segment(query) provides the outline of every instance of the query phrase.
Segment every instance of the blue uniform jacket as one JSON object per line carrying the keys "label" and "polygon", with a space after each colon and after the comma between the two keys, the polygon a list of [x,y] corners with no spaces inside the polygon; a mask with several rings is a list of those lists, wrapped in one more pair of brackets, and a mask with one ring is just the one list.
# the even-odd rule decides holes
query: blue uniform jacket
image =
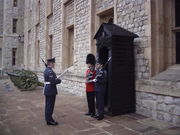
{"label": "blue uniform jacket", "polygon": [[96,69],[96,73],[97,79],[96,77],[97,81],[95,83],[95,91],[100,92],[105,92],[106,88],[107,73],[105,69],[98,69],[97,71]]}
{"label": "blue uniform jacket", "polygon": [[44,81],[46,82],[50,82],[50,84],[45,84],[44,89],[44,95],[49,96],[55,96],[57,93],[57,89],[56,84],[62,83],[61,82],[61,80],[57,78],[56,74],[55,73],[52,69],[51,67],[47,67],[44,72]]}

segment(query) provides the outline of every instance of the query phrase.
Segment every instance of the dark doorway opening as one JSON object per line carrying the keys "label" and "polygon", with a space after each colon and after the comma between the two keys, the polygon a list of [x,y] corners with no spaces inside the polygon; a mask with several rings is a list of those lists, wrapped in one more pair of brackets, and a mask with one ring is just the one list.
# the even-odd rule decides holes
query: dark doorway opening
{"label": "dark doorway opening", "polygon": [[105,102],[105,111],[108,111],[108,107],[107,109],[108,103],[108,94],[109,92],[108,87],[108,83],[109,73],[108,75],[109,71],[108,73],[109,70],[107,61],[108,61],[109,56],[109,52],[108,48],[104,46],[105,47],[101,47],[99,50],[99,58],[103,61],[104,67],[104,68],[107,72],[107,77],[106,88],[105,97],[104,102],[105,100],[104,104]]}
{"label": "dark doorway opening", "polygon": [[107,64],[106,63],[108,59],[108,48],[106,47],[101,47],[99,50],[99,57],[103,62],[103,64]]}
{"label": "dark doorway opening", "polygon": [[[180,1],[178,0],[176,0],[175,3],[175,27],[178,28],[180,27],[180,7],[179,9],[180,5]],[[176,37],[176,64],[180,64],[180,32],[177,32],[175,33]]]}
{"label": "dark doorway opening", "polygon": [[180,64],[180,32],[177,32],[176,35],[176,64]]}

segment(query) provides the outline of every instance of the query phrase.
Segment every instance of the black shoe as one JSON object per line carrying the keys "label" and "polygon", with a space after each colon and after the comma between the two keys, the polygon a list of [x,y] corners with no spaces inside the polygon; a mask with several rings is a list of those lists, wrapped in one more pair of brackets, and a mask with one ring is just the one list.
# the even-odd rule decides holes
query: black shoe
{"label": "black shoe", "polygon": [[86,116],[90,116],[92,114],[90,113],[85,113]]}
{"label": "black shoe", "polygon": [[98,120],[102,120],[104,117],[105,116],[100,116],[96,119]]}
{"label": "black shoe", "polygon": [[97,116],[93,113],[91,115],[91,117],[95,118],[93,117]]}
{"label": "black shoe", "polygon": [[47,122],[47,125],[58,125],[58,122],[52,121],[51,122]]}
{"label": "black shoe", "polygon": [[94,115],[93,118],[97,119],[98,117],[98,115]]}

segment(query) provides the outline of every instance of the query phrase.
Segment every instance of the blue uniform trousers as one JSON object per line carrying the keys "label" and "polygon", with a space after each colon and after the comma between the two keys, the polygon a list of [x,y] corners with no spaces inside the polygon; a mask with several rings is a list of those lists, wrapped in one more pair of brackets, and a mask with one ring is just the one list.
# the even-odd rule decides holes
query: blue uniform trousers
{"label": "blue uniform trousers", "polygon": [[44,96],[46,97],[45,108],[45,118],[47,122],[51,122],[54,121],[52,117],[52,116],[54,109],[55,102],[56,96]]}
{"label": "blue uniform trousers", "polygon": [[104,117],[104,98],[105,92],[103,91],[97,91],[95,92],[96,98],[96,107],[98,112],[98,116],[100,117]]}

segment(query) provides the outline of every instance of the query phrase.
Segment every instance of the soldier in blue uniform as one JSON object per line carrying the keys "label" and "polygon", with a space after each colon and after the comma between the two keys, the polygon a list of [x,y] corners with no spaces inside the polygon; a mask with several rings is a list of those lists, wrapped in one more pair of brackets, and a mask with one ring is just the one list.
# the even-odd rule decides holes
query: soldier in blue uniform
{"label": "soldier in blue uniform", "polygon": [[95,84],[95,88],[96,104],[97,112],[98,112],[96,116],[94,117],[98,120],[102,120],[104,117],[104,99],[106,88],[106,86],[107,72],[103,67],[103,63],[99,58],[96,63],[96,78],[94,80]]}
{"label": "soldier in blue uniform", "polygon": [[45,118],[48,126],[49,125],[56,125],[59,123],[55,121],[54,120],[52,117],[53,112],[55,103],[55,101],[57,93],[57,89],[56,85],[62,82],[61,81],[58,77],[57,79],[56,73],[51,69],[54,68],[55,62],[55,58],[51,58],[53,59],[47,59],[47,66],[44,72],[44,78],[45,84],[44,88],[45,102]]}

